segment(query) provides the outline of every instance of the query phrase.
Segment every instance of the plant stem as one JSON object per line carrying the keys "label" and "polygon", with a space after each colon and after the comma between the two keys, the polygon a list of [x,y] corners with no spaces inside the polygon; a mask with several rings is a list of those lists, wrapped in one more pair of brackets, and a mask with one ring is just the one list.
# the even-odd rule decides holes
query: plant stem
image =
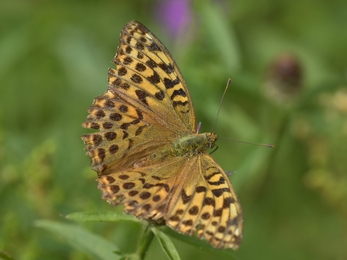
{"label": "plant stem", "polygon": [[140,260],[143,260],[145,257],[145,255],[153,239],[154,235],[151,229],[151,225],[149,222],[144,229],[140,238],[138,245],[137,254]]}

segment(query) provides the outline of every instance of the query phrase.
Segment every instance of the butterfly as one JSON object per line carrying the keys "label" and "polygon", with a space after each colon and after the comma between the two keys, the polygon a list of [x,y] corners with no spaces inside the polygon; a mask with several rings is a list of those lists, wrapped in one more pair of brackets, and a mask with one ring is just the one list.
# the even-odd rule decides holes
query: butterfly
{"label": "butterfly", "polygon": [[236,195],[226,173],[206,150],[213,147],[218,135],[214,133],[197,133],[195,114],[190,95],[180,70],[168,50],[152,32],[139,22],[130,20],[121,31],[119,45],[114,61],[116,68],[108,70],[108,91],[95,99],[88,111],[87,121],[82,124],[83,128],[99,129],[97,133],[85,134],[81,137],[85,144],[86,153],[91,159],[91,165],[98,175],[98,187],[102,192],[102,198],[114,205],[124,204],[124,212],[152,222],[163,223],[180,233],[206,239],[214,248],[230,248],[237,249],[242,239],[243,225],[242,211]]}

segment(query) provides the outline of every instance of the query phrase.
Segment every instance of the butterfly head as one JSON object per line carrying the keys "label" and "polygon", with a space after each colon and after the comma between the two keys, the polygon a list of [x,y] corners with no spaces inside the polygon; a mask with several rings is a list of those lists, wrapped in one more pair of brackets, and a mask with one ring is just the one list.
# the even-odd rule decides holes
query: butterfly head
{"label": "butterfly head", "polygon": [[204,134],[208,143],[208,148],[213,148],[215,145],[215,143],[218,138],[217,134],[212,132],[208,133],[204,133],[203,136]]}

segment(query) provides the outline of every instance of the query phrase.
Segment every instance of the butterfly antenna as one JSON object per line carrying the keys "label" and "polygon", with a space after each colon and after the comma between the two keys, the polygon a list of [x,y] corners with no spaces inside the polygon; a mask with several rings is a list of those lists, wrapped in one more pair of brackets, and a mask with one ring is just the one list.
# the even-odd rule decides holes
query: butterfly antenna
{"label": "butterfly antenna", "polygon": [[270,148],[274,148],[274,145],[270,144],[263,144],[248,142],[243,141],[239,140],[231,139],[221,137],[217,138],[220,139],[227,140],[240,143],[249,144],[253,145],[266,147]]}
{"label": "butterfly antenna", "polygon": [[216,126],[220,112],[223,101],[228,88],[231,82],[231,79],[229,78],[226,85],[224,92],[221,99],[217,113],[213,127],[211,132],[214,132],[214,130]]}

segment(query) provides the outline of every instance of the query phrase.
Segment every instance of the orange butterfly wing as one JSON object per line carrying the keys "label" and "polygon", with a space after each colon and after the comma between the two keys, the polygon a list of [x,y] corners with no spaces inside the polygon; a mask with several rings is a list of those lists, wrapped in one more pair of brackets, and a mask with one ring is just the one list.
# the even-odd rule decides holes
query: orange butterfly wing
{"label": "orange butterfly wing", "polygon": [[212,146],[217,137],[215,134],[195,134],[196,122],[191,98],[183,78],[176,64],[165,46],[143,25],[132,20],[122,30],[119,47],[114,62],[118,68],[109,70],[109,84],[108,91],[95,99],[93,105],[89,108],[87,120],[82,126],[86,128],[99,129],[98,133],[86,134],[81,137],[86,145],[87,154],[91,159],[93,168],[98,174],[99,187],[103,193],[103,198],[115,205],[124,204],[124,211],[141,218],[157,221],[164,221],[170,227],[181,233],[192,235],[208,240],[211,245],[217,248],[237,248],[241,242],[243,226],[242,213],[236,195],[226,174],[205,150]]}

